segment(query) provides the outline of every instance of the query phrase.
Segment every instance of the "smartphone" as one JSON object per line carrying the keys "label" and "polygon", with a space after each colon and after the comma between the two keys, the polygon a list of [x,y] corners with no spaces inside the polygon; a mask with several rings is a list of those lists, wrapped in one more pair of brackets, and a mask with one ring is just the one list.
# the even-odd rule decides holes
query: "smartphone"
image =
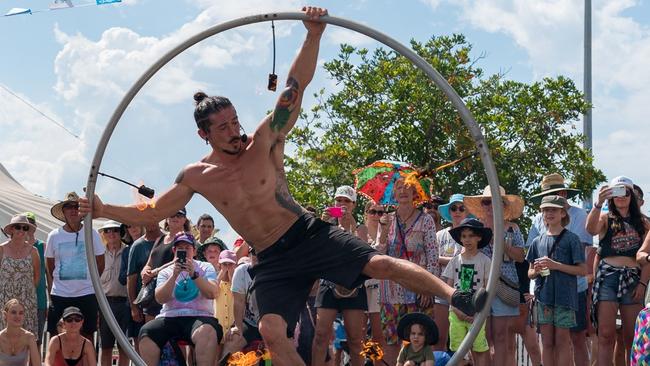
{"label": "smartphone", "polygon": [[178,259],[181,264],[185,264],[187,259],[187,251],[185,250],[177,250],[176,253],[176,255]]}
{"label": "smartphone", "polygon": [[611,197],[622,197],[626,195],[626,187],[622,185],[616,185],[611,188]]}
{"label": "smartphone", "polygon": [[333,218],[339,218],[343,217],[343,211],[341,207],[327,207],[326,210],[329,215]]}

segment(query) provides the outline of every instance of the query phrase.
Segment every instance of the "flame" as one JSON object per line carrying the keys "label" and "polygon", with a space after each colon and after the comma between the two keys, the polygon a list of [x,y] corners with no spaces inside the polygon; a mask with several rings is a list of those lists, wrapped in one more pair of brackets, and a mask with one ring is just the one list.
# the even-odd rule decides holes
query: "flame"
{"label": "flame", "polygon": [[[155,208],[155,201],[154,199],[150,199],[139,194],[137,189],[136,188],[132,188],[132,192],[134,199],[135,203],[135,207],[140,211],[144,211],[145,210],[149,207],[151,208]],[[140,186],[144,184],[145,183],[141,180],[140,180],[137,185]]]}
{"label": "flame", "polygon": [[231,355],[228,360],[228,366],[257,366],[260,360],[271,360],[271,355],[267,348],[263,350],[257,350],[246,353],[241,352],[237,352]]}
{"label": "flame", "polygon": [[361,350],[360,355],[366,358],[370,358],[373,361],[379,361],[383,359],[384,352],[383,351],[380,344],[371,340],[367,340],[369,341],[364,342],[362,352]]}

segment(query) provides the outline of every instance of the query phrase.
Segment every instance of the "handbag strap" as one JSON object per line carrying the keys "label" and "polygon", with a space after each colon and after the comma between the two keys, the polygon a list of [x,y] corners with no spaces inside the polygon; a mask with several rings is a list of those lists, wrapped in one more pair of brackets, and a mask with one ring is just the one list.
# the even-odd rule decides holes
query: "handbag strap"
{"label": "handbag strap", "polygon": [[548,254],[548,258],[552,258],[553,255],[558,245],[558,244],[564,235],[567,230],[568,229],[563,228],[563,229],[557,237],[556,236],[552,247]]}
{"label": "handbag strap", "polygon": [[[401,248],[403,248],[406,259],[410,261],[411,259],[408,253],[408,248],[406,242],[406,236],[419,220],[423,213],[421,210],[418,215],[409,228],[405,232],[400,222],[399,216],[395,212],[396,217],[395,217],[398,234],[401,241]],[[404,224],[407,225],[406,221]]]}

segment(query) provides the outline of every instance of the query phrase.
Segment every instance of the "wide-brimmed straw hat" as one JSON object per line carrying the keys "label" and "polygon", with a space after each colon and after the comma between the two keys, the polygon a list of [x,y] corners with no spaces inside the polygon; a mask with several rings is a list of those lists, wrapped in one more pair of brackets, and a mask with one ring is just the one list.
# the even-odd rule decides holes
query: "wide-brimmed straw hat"
{"label": "wide-brimmed straw hat", "polygon": [[65,197],[64,200],[52,206],[51,211],[51,215],[61,221],[66,222],[65,218],[63,214],[63,205],[70,203],[78,203],[80,197],[74,192],[68,192]]}
{"label": "wide-brimmed straw hat", "polygon": [[475,232],[480,234],[481,238],[480,242],[478,243],[477,248],[482,248],[489,244],[492,238],[492,230],[486,227],[478,220],[474,218],[466,218],[456,227],[449,230],[449,233],[456,242],[462,246],[463,246],[461,239],[461,234],[463,230],[468,228]]}
{"label": "wide-brimmed straw hat", "polygon": [[402,340],[409,342],[411,325],[415,324],[419,324],[423,326],[425,330],[425,342],[430,345],[436,344],[438,341],[438,329],[434,320],[426,314],[418,312],[412,312],[414,313],[409,313],[400,318],[398,323],[397,330],[398,337]]}
{"label": "wide-brimmed straw hat", "polygon": [[31,223],[25,214],[19,214],[13,216],[8,224],[4,226],[3,230],[8,236],[8,230],[11,226],[16,225],[25,224],[23,225],[28,225],[31,229],[35,229],[37,227]]}
{"label": "wide-brimmed straw hat", "polygon": [[566,184],[563,176],[557,173],[553,173],[543,177],[541,184],[541,192],[531,196],[531,201],[535,204],[540,204],[542,196],[550,195],[562,191],[567,191],[567,199],[571,199],[581,192],[577,189],[571,188]]}
{"label": "wide-brimmed straw hat", "polygon": [[[525,203],[523,199],[519,196],[510,194],[506,194],[505,189],[499,185],[500,194],[505,204],[503,211],[504,220],[513,220],[518,218],[522,215]],[[489,185],[484,188],[482,195],[469,196],[465,196],[463,201],[470,214],[471,214],[483,221],[486,219],[485,210],[482,205],[481,201],[487,198],[492,199],[490,188]]]}

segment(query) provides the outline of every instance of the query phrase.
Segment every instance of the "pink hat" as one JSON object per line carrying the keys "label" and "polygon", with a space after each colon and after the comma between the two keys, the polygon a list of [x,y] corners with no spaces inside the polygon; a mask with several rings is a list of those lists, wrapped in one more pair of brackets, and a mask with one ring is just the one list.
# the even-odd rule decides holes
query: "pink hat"
{"label": "pink hat", "polygon": [[230,250],[225,250],[220,253],[219,258],[219,264],[228,263],[236,264],[237,262],[236,254],[232,251]]}

